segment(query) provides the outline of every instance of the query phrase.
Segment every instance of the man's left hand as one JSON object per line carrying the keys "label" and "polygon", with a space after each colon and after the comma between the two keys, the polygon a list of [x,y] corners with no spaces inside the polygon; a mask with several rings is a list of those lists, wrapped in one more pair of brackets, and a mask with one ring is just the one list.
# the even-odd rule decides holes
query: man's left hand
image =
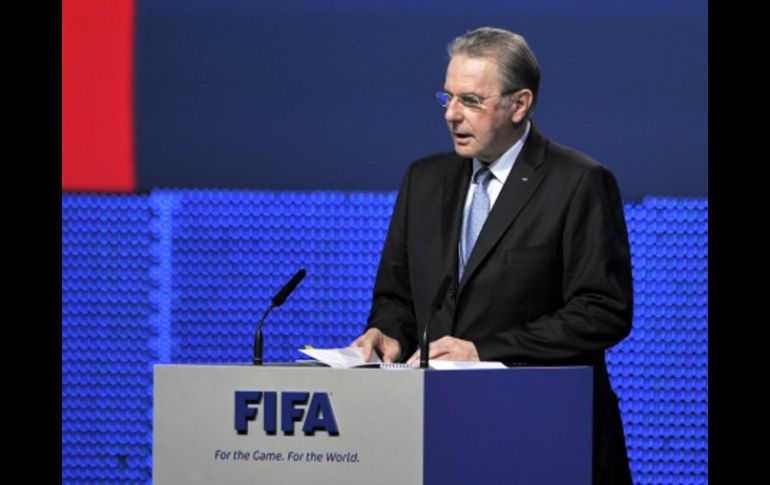
{"label": "man's left hand", "polygon": [[[460,361],[479,361],[480,359],[475,345],[470,341],[464,340],[449,336],[445,336],[437,340],[430,342],[429,349],[429,359]],[[419,361],[420,357],[420,351],[416,351],[407,362],[411,364]]]}

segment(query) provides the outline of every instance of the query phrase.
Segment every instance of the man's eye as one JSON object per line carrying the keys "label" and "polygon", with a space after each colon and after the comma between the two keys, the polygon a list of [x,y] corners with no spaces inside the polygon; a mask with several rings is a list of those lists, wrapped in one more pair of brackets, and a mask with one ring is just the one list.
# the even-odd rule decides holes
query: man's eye
{"label": "man's eye", "polygon": [[464,95],[460,97],[460,99],[461,103],[467,106],[471,107],[475,107],[480,105],[481,104],[481,100],[476,96],[470,95]]}

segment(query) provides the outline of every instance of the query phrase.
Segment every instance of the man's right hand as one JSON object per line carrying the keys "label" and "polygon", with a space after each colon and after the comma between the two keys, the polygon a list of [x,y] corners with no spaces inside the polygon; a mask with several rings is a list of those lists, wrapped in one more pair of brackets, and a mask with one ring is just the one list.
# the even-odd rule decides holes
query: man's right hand
{"label": "man's right hand", "polygon": [[398,341],[386,335],[376,328],[371,328],[349,345],[353,347],[362,347],[364,360],[368,362],[371,356],[372,352],[376,349],[382,357],[382,360],[386,363],[392,363],[400,359],[402,353],[400,345]]}

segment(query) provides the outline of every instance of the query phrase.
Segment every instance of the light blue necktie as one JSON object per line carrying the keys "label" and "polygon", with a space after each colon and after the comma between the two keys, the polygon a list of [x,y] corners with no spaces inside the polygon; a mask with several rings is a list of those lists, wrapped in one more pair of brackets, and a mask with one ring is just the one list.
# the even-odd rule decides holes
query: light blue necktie
{"label": "light blue necktie", "polygon": [[490,200],[487,191],[488,184],[492,177],[491,171],[487,167],[483,167],[478,170],[474,176],[474,180],[476,184],[469,209],[467,219],[465,232],[463,235],[462,259],[460,267],[460,278],[462,278],[462,274],[475,244],[490,210]]}

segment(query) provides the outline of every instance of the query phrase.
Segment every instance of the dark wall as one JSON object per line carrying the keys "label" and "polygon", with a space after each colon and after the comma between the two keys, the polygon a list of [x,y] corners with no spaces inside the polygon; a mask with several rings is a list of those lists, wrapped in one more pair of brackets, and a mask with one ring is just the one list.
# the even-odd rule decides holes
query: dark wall
{"label": "dark wall", "polygon": [[455,36],[485,24],[506,28],[523,34],[538,57],[543,76],[535,122],[547,136],[591,155],[615,171],[626,199],[650,194],[707,197],[707,2],[629,1],[572,2],[551,0],[535,2],[495,1],[452,2],[432,0],[413,1],[183,0],[139,0],[136,21],[136,153],[139,189],[158,187],[294,189],[394,190],[410,160],[452,147],[434,92],[443,86],[447,43]]}

